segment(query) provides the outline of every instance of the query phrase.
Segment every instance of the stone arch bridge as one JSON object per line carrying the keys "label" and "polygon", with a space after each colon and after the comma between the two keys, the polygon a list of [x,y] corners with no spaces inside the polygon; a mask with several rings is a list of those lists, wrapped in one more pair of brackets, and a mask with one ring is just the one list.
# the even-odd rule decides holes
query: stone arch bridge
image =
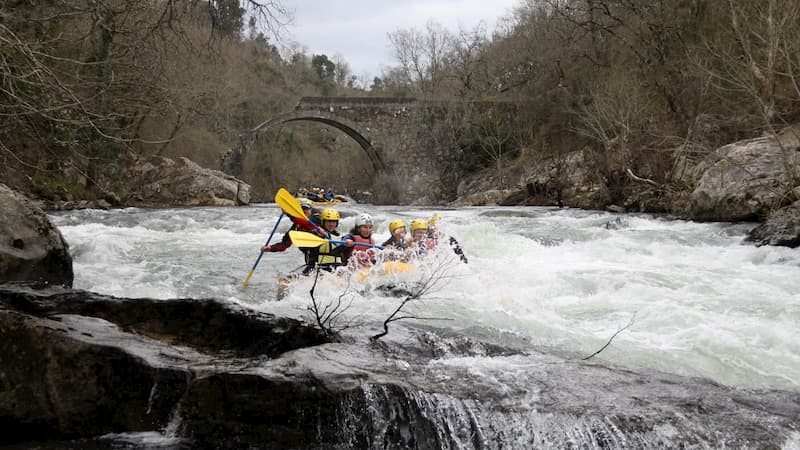
{"label": "stone arch bridge", "polygon": [[472,121],[476,114],[497,113],[512,115],[516,109],[508,103],[452,103],[421,101],[410,98],[343,97],[303,97],[294,110],[268,119],[253,129],[242,133],[238,145],[227,152],[222,158],[222,171],[243,179],[246,155],[263,133],[271,128],[298,121],[317,122],[338,129],[358,143],[368,156],[373,166],[373,190],[377,202],[400,203],[433,203],[452,200],[457,196],[457,187],[465,172],[463,151],[457,144],[457,138]]}

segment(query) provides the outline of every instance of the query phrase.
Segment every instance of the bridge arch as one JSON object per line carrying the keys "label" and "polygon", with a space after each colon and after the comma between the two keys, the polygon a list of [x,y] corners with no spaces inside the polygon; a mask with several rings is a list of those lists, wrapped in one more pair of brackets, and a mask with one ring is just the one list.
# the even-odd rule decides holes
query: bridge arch
{"label": "bridge arch", "polygon": [[353,122],[331,114],[326,114],[319,111],[295,111],[271,118],[255,127],[250,133],[250,141],[248,146],[252,145],[262,133],[269,129],[286,123],[302,121],[318,122],[339,129],[359,144],[368,156],[376,172],[385,170],[386,166],[377,148],[374,146],[369,134]]}
{"label": "bridge arch", "polygon": [[302,97],[293,109],[272,117],[255,127],[240,134],[238,143],[221,155],[221,171],[244,180],[244,164],[247,153],[254,145],[260,134],[281,124],[303,121],[321,123],[340,130],[356,142],[367,155],[375,173],[372,179],[374,201],[396,203],[423,201],[448,201],[454,199],[466,169],[463,145],[459,140],[461,135],[470,134],[470,129],[480,116],[504,114],[511,124],[515,111],[514,105],[500,102],[449,102],[419,101],[413,98],[397,97]]}

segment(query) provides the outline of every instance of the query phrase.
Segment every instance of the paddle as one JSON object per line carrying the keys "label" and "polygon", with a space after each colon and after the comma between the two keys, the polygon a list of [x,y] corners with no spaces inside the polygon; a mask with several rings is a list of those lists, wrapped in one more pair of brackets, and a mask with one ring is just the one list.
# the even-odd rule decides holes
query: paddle
{"label": "paddle", "polygon": [[[248,273],[243,283],[243,287],[247,286],[250,279],[260,261],[261,257],[263,256],[263,252],[259,252],[259,254],[252,268]],[[282,213],[279,217],[274,226],[265,244],[263,245],[268,246],[284,214]]]}
{"label": "paddle", "polygon": [[295,218],[302,218],[308,220],[308,218],[303,211],[301,206],[294,196],[284,188],[280,188],[276,194],[275,199],[276,202],[285,213]]}
{"label": "paddle", "polygon": [[304,225],[311,225],[314,229],[319,230],[320,228],[318,225],[310,221],[304,212],[302,207],[296,199],[290,192],[283,188],[280,188],[276,194],[275,201],[285,213],[291,216]]}
{"label": "paddle", "polygon": [[[289,234],[293,244],[299,247],[317,247],[327,242],[339,245],[344,245],[347,241],[324,239],[310,233],[298,231],[290,231]],[[354,240],[353,245],[359,246],[370,247],[381,249],[385,248],[380,245],[356,242]]]}

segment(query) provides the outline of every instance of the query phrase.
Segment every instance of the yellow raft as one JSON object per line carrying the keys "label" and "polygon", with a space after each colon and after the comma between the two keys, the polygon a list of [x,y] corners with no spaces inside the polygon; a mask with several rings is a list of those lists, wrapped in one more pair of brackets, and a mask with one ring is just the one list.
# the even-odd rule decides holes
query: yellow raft
{"label": "yellow raft", "polygon": [[334,200],[318,201],[310,200],[311,204],[314,206],[323,207],[330,206],[334,206],[339,204],[343,201],[339,199],[332,199]]}
{"label": "yellow raft", "polygon": [[361,282],[387,276],[394,274],[404,273],[413,271],[415,268],[413,265],[406,262],[398,261],[387,261],[377,265],[361,269],[357,273],[357,279]]}
{"label": "yellow raft", "polygon": [[[411,272],[417,269],[412,264],[400,261],[386,261],[375,266],[363,268],[354,273],[350,281],[355,280],[360,284],[372,285],[373,289],[399,296],[406,295],[410,293],[407,283],[398,283],[393,279],[392,275]],[[278,300],[282,299],[287,293],[293,281],[304,275],[296,273],[278,278]],[[344,280],[348,277],[348,271],[336,273],[337,277]],[[401,288],[397,289],[399,285]]]}

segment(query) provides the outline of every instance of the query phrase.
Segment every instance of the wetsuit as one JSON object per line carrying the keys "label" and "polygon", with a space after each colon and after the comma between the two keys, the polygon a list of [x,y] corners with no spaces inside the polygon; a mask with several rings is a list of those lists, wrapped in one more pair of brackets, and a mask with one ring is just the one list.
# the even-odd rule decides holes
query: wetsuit
{"label": "wetsuit", "polygon": [[[318,228],[309,223],[302,222],[291,216],[289,216],[293,224],[289,230],[283,235],[281,242],[268,246],[266,251],[271,252],[282,252],[292,246],[292,243],[289,231],[298,231],[313,232]],[[320,215],[312,215],[309,221],[319,226],[321,222],[319,216]],[[300,249],[305,253],[306,253],[306,249]]]}

